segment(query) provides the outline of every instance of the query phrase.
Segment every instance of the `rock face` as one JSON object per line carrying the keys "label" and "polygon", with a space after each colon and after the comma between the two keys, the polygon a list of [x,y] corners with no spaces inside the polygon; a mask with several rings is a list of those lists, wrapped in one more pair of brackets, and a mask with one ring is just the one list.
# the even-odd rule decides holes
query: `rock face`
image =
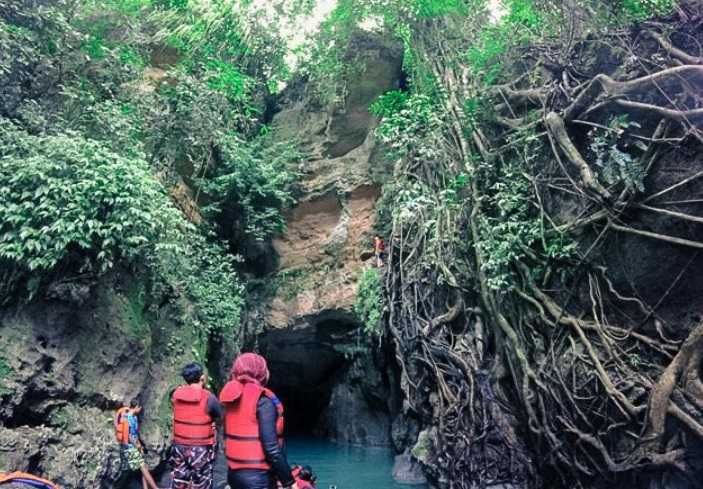
{"label": "rock face", "polygon": [[370,263],[360,260],[361,253],[371,249],[376,202],[380,195],[380,178],[384,164],[374,141],[375,120],[368,110],[369,105],[382,93],[399,87],[401,76],[401,51],[370,34],[361,33],[354,37],[350,50],[364,67],[347,81],[348,91],[343,108],[334,110],[317,107],[298,85],[290,89],[273,123],[278,137],[301,140],[309,159],[303,165],[302,199],[287,215],[287,232],[272,243],[279,260],[273,279],[273,291],[263,302],[259,313],[265,328],[258,344],[271,363],[273,387],[291,408],[289,419],[299,430],[320,435],[337,441],[374,445],[389,445],[392,404],[388,365],[378,349],[360,333],[360,321],[353,311],[359,276]]}
{"label": "rock face", "polygon": [[[150,451],[149,463],[154,466],[169,437],[169,390],[177,381],[176,356],[168,348],[169,334],[185,334],[178,322],[168,318],[178,317],[169,305],[154,314],[148,310],[144,295],[133,275],[120,272],[111,274],[91,286],[84,284],[75,287],[87,287],[88,292],[80,304],[60,299],[45,299],[18,310],[2,312],[0,316],[0,341],[3,346],[0,356],[0,470],[23,470],[41,474],[66,488],[111,487],[119,469],[119,458],[112,426],[114,411],[122,400],[140,399],[147,419],[143,426],[143,438]],[[66,297],[76,296],[76,289]]]}
{"label": "rock face", "polygon": [[276,240],[273,245],[280,258],[279,277],[284,277],[282,284],[270,304],[266,319],[267,324],[275,328],[281,328],[327,311],[339,310],[351,311],[356,297],[356,281],[365,264],[359,258],[360,253],[370,247],[370,234],[374,221],[374,204],[379,195],[379,187],[367,184],[350,191],[347,195],[330,194],[303,202],[288,214],[286,235]]}
{"label": "rock face", "polygon": [[354,37],[350,49],[363,65],[362,70],[347,81],[348,93],[343,108],[334,110],[318,108],[299,90],[291,88],[272,124],[280,138],[301,140],[303,149],[309,156],[301,169],[304,174],[302,185],[303,196],[298,205],[287,216],[287,232],[273,243],[279,259],[277,274],[285,279],[267,305],[266,323],[269,327],[280,328],[304,322],[306,317],[312,317],[331,310],[351,311],[355,299],[356,279],[365,265],[359,258],[360,253],[371,248],[371,233],[375,218],[374,205],[381,193],[377,177],[384,164],[374,142],[373,129],[377,123],[367,108],[378,96],[389,90],[398,88],[401,76],[401,53],[397,47],[386,45],[384,40],[371,35],[361,33]]}
{"label": "rock face", "polygon": [[345,365],[335,377],[328,405],[317,422],[313,432],[317,435],[336,441],[368,446],[391,446],[391,416],[395,408],[387,374],[387,363],[370,352],[360,352],[352,361]]}

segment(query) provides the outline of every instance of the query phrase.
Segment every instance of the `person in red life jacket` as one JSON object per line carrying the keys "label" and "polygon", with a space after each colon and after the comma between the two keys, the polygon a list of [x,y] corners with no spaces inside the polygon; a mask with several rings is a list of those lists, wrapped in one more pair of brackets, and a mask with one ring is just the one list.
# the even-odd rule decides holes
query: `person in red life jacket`
{"label": "person in red life jacket", "polygon": [[374,246],[374,252],[376,260],[376,264],[377,268],[382,268],[384,265],[384,260],[383,262],[385,247],[385,243],[383,239],[379,235],[375,235],[373,244]]}
{"label": "person in red life jacket", "polygon": [[225,451],[228,467],[228,482],[231,489],[275,489],[277,479],[284,488],[298,489],[285,455],[283,444],[283,406],[274,393],[265,387],[269,379],[269,373],[265,359],[255,353],[244,353],[234,361],[229,382],[225,385],[220,394],[220,400],[224,407]]}
{"label": "person in red life jacket", "polygon": [[294,465],[292,469],[292,474],[299,488],[300,489],[316,489],[316,477],[313,473],[311,467],[308,465],[301,466],[299,465]]}
{"label": "person in red life jacket", "polygon": [[159,489],[150,472],[144,458],[145,449],[140,437],[139,428],[139,416],[143,409],[136,399],[128,403],[124,403],[122,407],[117,410],[114,422],[116,440],[120,446],[121,472],[115,487],[122,487],[134,473],[140,474],[143,489]]}
{"label": "person in red life jacket", "polygon": [[173,478],[171,489],[211,489],[213,485],[213,469],[216,456],[216,433],[214,421],[222,417],[222,409],[215,395],[205,388],[207,378],[201,365],[197,363],[190,363],[183,367],[181,374],[186,384],[175,389],[172,395],[173,417],[173,437],[170,460]]}

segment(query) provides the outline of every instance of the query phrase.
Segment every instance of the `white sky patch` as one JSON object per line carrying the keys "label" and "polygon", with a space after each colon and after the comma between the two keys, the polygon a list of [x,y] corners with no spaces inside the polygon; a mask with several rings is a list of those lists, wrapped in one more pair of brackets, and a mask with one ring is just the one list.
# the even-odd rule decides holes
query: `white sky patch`
{"label": "white sky patch", "polygon": [[505,6],[501,0],[489,0],[488,7],[491,13],[491,17],[494,22],[496,22],[502,18],[503,16],[507,14],[507,10]]}
{"label": "white sky patch", "polygon": [[[281,33],[288,41],[288,53],[286,60],[290,67],[294,69],[297,63],[297,57],[294,53],[294,50],[304,43],[307,37],[319,29],[321,23],[332,11],[337,4],[337,0],[317,0],[313,9],[311,15],[299,18],[287,24],[283,24],[276,26],[281,29]],[[275,2],[271,0],[253,0],[252,5],[259,7],[263,7],[273,19],[274,15]]]}

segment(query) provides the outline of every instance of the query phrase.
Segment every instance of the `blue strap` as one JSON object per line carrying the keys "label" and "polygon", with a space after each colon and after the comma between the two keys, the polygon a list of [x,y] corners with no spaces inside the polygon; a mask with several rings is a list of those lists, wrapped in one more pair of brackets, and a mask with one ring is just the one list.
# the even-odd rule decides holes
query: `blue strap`
{"label": "blue strap", "polygon": [[18,478],[17,478],[10,480],[6,482],[20,482],[27,485],[41,489],[54,489],[54,486],[50,485],[48,485],[39,481],[28,479]]}

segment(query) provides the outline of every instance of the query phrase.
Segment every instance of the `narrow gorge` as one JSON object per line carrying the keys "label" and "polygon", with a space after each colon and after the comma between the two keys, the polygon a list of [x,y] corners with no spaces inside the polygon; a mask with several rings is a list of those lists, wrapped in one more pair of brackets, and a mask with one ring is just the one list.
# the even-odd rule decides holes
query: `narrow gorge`
{"label": "narrow gorge", "polygon": [[[696,0],[339,0],[335,2],[219,0],[0,0],[0,472],[23,471],[49,479],[65,489],[120,488],[121,460],[113,425],[116,408],[134,399],[144,407],[141,429],[147,464],[163,485],[168,483],[172,428],[171,395],[183,365],[194,360],[206,366],[212,391],[220,391],[239,352],[257,352],[268,360],[270,387],[285,405],[286,433],[296,456],[320,461],[323,485],[340,489],[417,484],[434,489],[603,489],[619,486],[641,489],[703,488],[703,208],[703,3]],[[386,483],[362,478],[374,468],[387,473]],[[225,489],[221,454],[214,487]],[[327,460],[314,450],[339,451]],[[349,477],[330,480],[331,468]]]}

